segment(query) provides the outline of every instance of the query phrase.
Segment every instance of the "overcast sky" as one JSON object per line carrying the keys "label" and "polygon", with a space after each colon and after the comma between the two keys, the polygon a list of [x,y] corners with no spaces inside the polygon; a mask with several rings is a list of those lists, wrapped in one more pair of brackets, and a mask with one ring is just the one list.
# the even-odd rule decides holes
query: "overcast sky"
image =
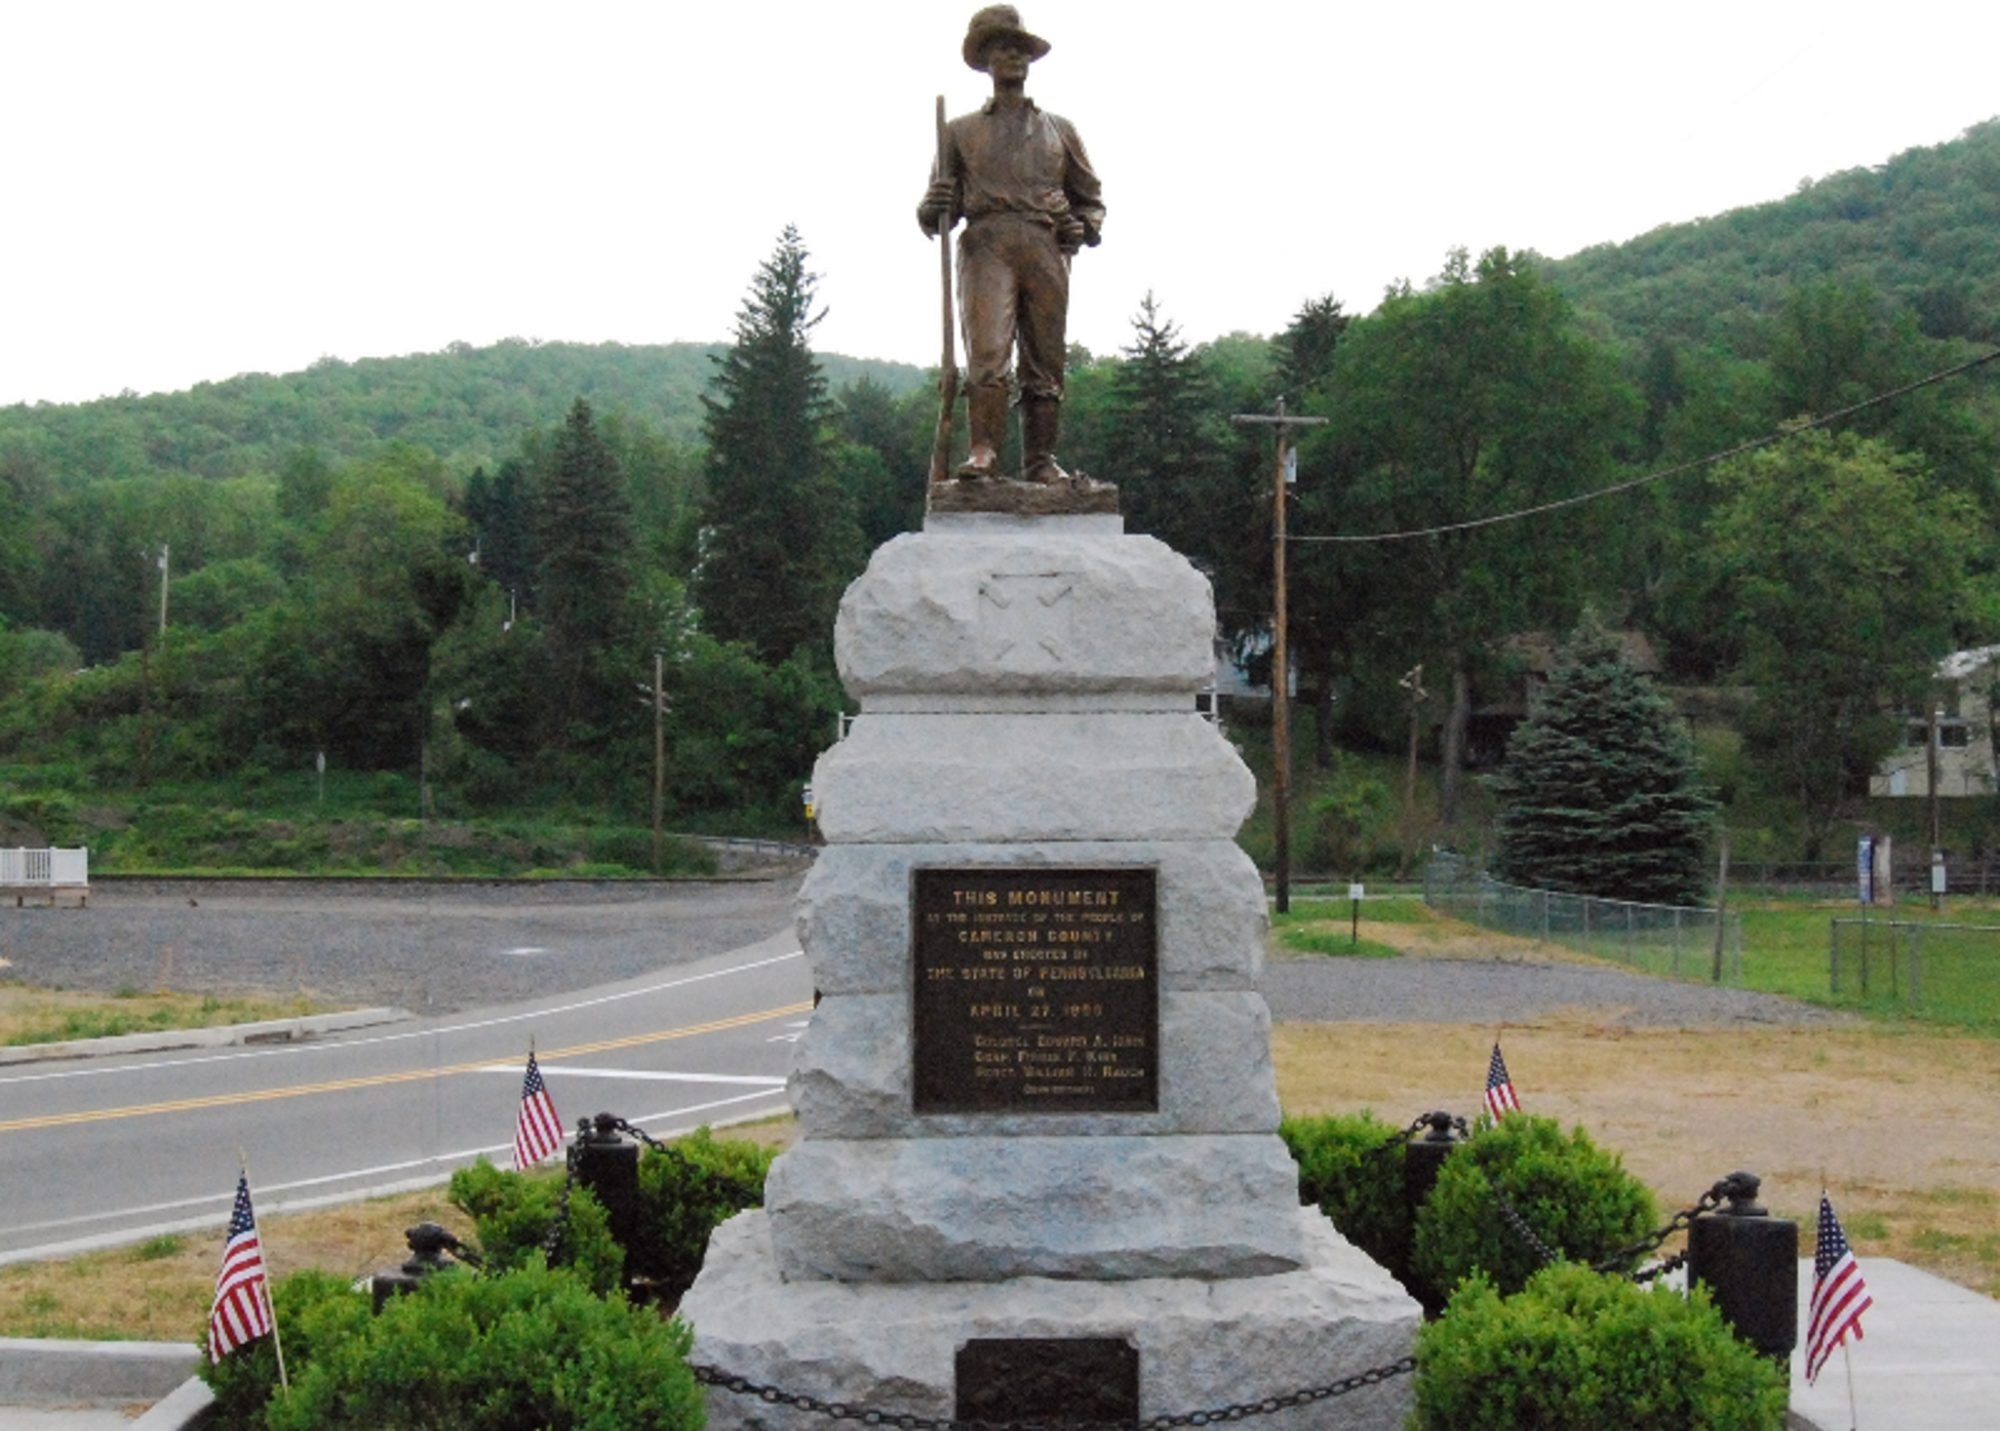
{"label": "overcast sky", "polygon": [[[933,96],[959,114],[989,91],[957,54],[973,4],[920,0],[709,0],[702,4],[319,0],[0,0],[0,404],[173,390],[241,373],[522,338],[639,343],[727,340],[749,279],[787,222],[799,226],[822,278],[821,350],[934,364],[940,344],[935,253],[912,218],[931,153]],[[1551,256],[1791,193],[1800,182],[1945,141],[2000,111],[2000,7],[1968,0],[1842,3],[1307,3],[1255,0],[1199,7],[1109,0],[1030,1],[1023,19],[1055,47],[1032,71],[1029,94],[1078,125],[1106,186],[1106,237],[1075,265],[1070,336],[1101,353],[1119,348],[1148,289],[1191,339],[1280,329],[1304,299],[1327,293],[1365,313],[1393,280],[1433,275],[1450,246],[1531,248]]]}

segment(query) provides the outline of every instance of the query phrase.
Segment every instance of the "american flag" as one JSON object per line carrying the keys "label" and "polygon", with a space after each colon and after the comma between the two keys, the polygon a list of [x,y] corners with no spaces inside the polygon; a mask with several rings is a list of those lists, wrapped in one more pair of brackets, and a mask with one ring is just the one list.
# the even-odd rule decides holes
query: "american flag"
{"label": "american flag", "polygon": [[1497,1120],[1509,1111],[1520,1111],[1520,1105],[1503,1060],[1499,1043],[1495,1041],[1491,1054],[1484,1095],[1485,1104],[1490,1114]]}
{"label": "american flag", "polygon": [[561,1148],[563,1141],[562,1125],[542,1077],[534,1054],[531,1049],[524,1078],[514,1146],[514,1167],[519,1172],[534,1166]]}
{"label": "american flag", "polygon": [[209,1355],[215,1362],[244,1344],[274,1331],[266,1274],[245,1173],[240,1176],[209,1320]]}
{"label": "american flag", "polygon": [[1834,1349],[1843,1344],[1850,1330],[1857,1341],[1864,1338],[1859,1316],[1873,1304],[1864,1280],[1824,1190],[1819,1209],[1813,1286],[1809,1306],[1806,1352],[1806,1374],[1809,1384]]}

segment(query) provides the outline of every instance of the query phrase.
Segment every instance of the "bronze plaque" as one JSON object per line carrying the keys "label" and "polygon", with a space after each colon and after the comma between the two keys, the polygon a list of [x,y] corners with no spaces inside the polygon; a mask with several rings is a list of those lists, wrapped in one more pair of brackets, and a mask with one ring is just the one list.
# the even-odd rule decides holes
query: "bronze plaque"
{"label": "bronze plaque", "polygon": [[1108,1338],[973,1339],[959,1349],[955,1360],[956,1420],[995,1423],[1033,1421],[1048,1424],[1136,1424],[1139,1418],[1139,1351],[1127,1341]]}
{"label": "bronze plaque", "polygon": [[1142,869],[1009,868],[918,869],[914,874],[913,1104],[917,1113],[1038,1112],[1149,1112],[1158,1110],[1158,1011],[1155,871]]}

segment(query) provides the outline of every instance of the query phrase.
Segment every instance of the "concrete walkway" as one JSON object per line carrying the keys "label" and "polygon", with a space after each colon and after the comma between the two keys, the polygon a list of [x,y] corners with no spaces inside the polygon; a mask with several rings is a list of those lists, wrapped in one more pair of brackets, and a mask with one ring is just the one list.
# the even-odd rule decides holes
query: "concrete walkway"
{"label": "concrete walkway", "polygon": [[[1791,1406],[1822,1431],[1983,1431],[2000,1423],[2000,1303],[1895,1260],[1861,1257],[1858,1262],[1875,1303],[1860,1319],[1864,1337],[1833,1353],[1810,1388],[1803,1379],[1803,1347],[1793,1354]],[[1799,1303],[1802,1325],[1810,1302],[1812,1263],[1806,1258],[1800,1268]],[[1855,1414],[1850,1418],[1846,1356],[1852,1357]]]}

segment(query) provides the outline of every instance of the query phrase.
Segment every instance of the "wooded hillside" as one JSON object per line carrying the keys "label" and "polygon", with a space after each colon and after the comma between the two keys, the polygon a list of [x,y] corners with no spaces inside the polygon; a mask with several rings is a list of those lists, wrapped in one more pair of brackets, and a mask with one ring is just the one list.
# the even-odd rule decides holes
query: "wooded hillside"
{"label": "wooded hillside", "polygon": [[[1503,249],[1445,254],[1436,276],[1357,316],[1331,294],[1305,295],[1286,331],[1187,344],[1170,316],[1172,295],[1134,294],[1132,340],[1116,355],[1071,354],[1063,459],[1120,485],[1128,529],[1159,534],[1212,577],[1225,635],[1258,667],[1271,601],[1269,437],[1229,420],[1277,401],[1331,421],[1303,440],[1291,521],[1291,647],[1331,810],[1359,810],[1382,792],[1342,789],[1334,745],[1400,751],[1412,722],[1406,678],[1423,663],[1420,744],[1438,763],[1444,819],[1457,815],[1461,773],[1498,756],[1485,717],[1523,706],[1522,632],[1567,632],[1585,611],[1649,638],[1669,683],[1749,688],[1752,703],[1706,764],[1727,801],[1769,797],[1797,814],[1784,831],[1738,829],[1737,850],[1779,859],[1824,844],[1843,801],[1900,735],[1899,710],[1927,708],[1931,665],[1948,650],[2000,637],[2000,308],[2000,122],[1776,201],[1552,262]],[[0,780],[84,796],[182,778],[242,784],[311,765],[420,778],[439,808],[475,812],[565,800],[634,815],[648,806],[654,653],[669,691],[667,804],[682,817],[795,819],[798,793],[842,703],[829,651],[833,604],[875,545],[918,523],[935,408],[925,373],[812,352],[813,284],[802,239],[789,230],[751,279],[732,345],[655,348],[514,343],[205,384],[186,394],[0,410]]]}

